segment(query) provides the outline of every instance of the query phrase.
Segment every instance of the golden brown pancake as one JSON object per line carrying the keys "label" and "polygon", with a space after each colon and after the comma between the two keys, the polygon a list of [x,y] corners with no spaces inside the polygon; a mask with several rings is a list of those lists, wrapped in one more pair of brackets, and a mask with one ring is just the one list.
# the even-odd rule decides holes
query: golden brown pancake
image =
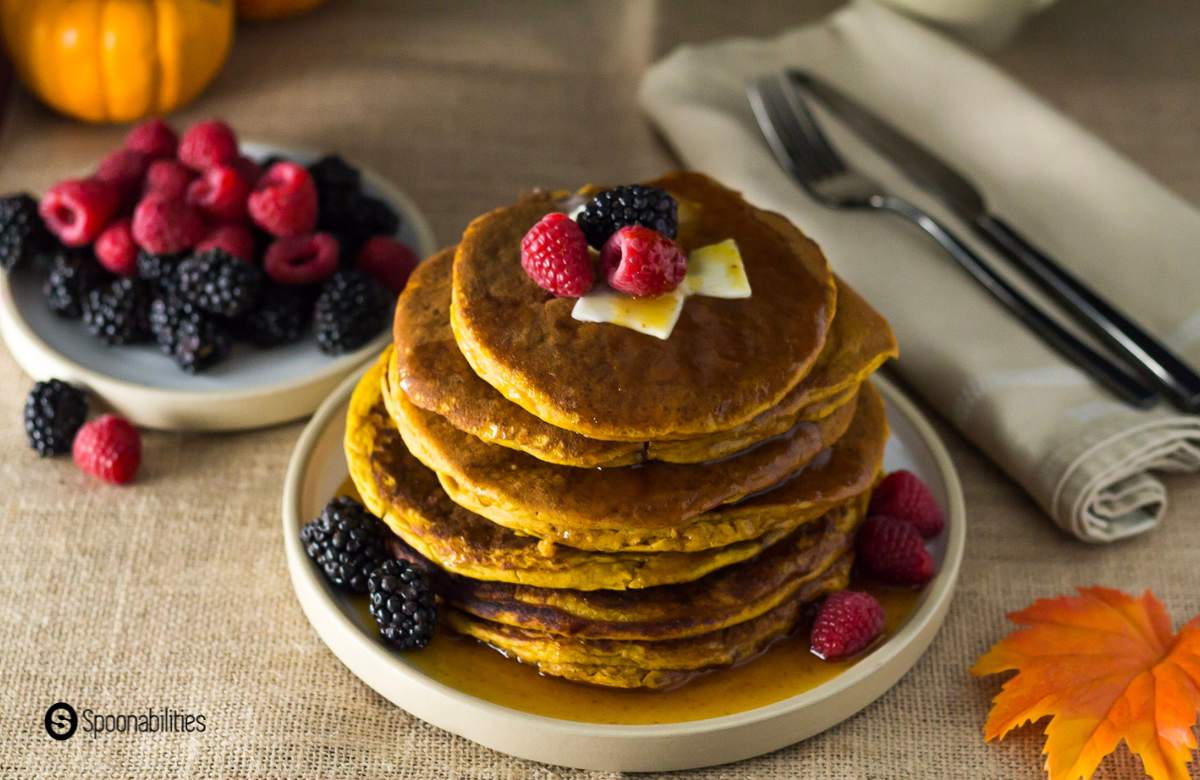
{"label": "golden brown pancake", "polygon": [[636,442],[687,437],[728,430],[777,405],[811,369],[823,347],[836,307],[836,286],[821,249],[788,222],[772,222],[738,195],[699,173],[675,173],[651,183],[694,205],[696,216],[678,239],[685,250],[733,238],[740,248],[754,295],[738,301],[699,296],[688,299],[670,339],[662,340],[621,327],[575,321],[570,315],[575,300],[554,298],[534,284],[520,267],[520,240],[543,215],[561,209],[559,194],[537,193],[472,221],[454,254],[451,321],[458,346],[476,374],[533,415],[553,425],[597,439]]}
{"label": "golden brown pancake", "polygon": [[400,388],[414,405],[443,417],[455,427],[489,443],[520,450],[545,462],[582,467],[629,465],[647,459],[681,463],[706,461],[735,454],[766,438],[783,433],[799,422],[818,420],[849,399],[849,393],[895,351],[895,341],[885,321],[859,296],[839,280],[839,307],[824,349],[814,369],[777,405],[729,431],[676,441],[622,442],[596,440],[549,424],[509,401],[476,375],[459,351],[449,324],[450,275],[454,249],[446,249],[422,263],[412,275],[397,305],[394,323],[395,350],[389,378],[393,389]]}
{"label": "golden brown pancake", "polygon": [[795,596],[758,617],[717,631],[688,638],[659,641],[628,641],[572,638],[524,629],[483,620],[453,608],[442,610],[443,624],[452,630],[475,638],[547,674],[581,682],[624,688],[665,688],[684,682],[697,672],[732,665],[758,654],[772,642],[796,629],[804,620],[808,604],[831,592],[844,589],[848,585],[852,554],[845,554],[830,570],[803,586]]}
{"label": "golden brown pancake", "polygon": [[665,640],[704,634],[759,616],[789,598],[807,583],[819,577],[853,546],[853,533],[865,510],[867,495],[830,511],[818,521],[807,524],[748,561],[723,568],[693,582],[626,591],[582,591],[571,589],[551,589],[476,580],[446,573],[393,536],[393,553],[431,572],[438,593],[450,605],[473,616],[497,623],[576,638],[636,640]]}
{"label": "golden brown pancake", "polygon": [[844,434],[858,407],[850,402],[815,423],[802,422],[783,434],[733,458],[692,465],[651,462],[638,466],[603,469],[581,469],[542,462],[522,452],[490,445],[455,428],[438,415],[420,409],[409,402],[403,392],[383,392],[384,400],[409,451],[438,474],[443,490],[459,505],[513,530],[579,548],[609,551],[632,549],[648,533],[677,533],[699,515],[773,486],[793,475]]}

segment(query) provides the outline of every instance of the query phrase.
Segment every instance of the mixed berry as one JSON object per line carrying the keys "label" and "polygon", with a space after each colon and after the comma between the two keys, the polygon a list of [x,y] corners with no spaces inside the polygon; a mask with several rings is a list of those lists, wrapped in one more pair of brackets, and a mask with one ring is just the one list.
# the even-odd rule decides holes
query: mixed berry
{"label": "mixed berry", "polygon": [[385,330],[391,305],[418,260],[413,250],[393,239],[401,220],[386,203],[363,190],[360,173],[335,154],[307,166],[277,156],[257,163],[241,153],[235,131],[218,119],[196,123],[180,137],[160,118],[133,127],[122,147],[105,156],[90,177],[60,181],[38,201],[24,193],[0,199],[0,267],[37,266],[45,273],[44,292],[48,307],[61,318],[82,319],[89,332],[110,346],[156,341],[183,371],[200,372],[222,362],[236,340],[267,348],[298,341],[314,330],[321,350],[334,355],[354,350]]}
{"label": "mixed berry", "polygon": [[420,569],[391,555],[387,548],[388,528],[356,500],[343,496],[330,501],[318,516],[303,527],[300,536],[304,549],[332,585],[347,592],[368,595],[370,613],[378,625],[382,638],[397,648],[408,650],[425,648],[433,636],[437,617],[434,591],[428,575]]}
{"label": "mixed berry", "polygon": [[134,478],[141,464],[141,439],[137,430],[125,419],[109,414],[87,422],[88,401],[84,391],[57,378],[43,382],[37,382],[27,396],[24,411],[24,425],[30,447],[44,458],[70,452],[76,465],[85,473],[115,484],[125,484]]}
{"label": "mixed berry", "polygon": [[[678,230],[676,201],[665,190],[639,185],[628,185],[601,192],[584,205],[575,218],[557,212],[546,215],[524,235],[521,245],[521,264],[526,273],[536,285],[558,297],[580,297],[591,291],[598,272],[611,289],[633,297],[654,297],[674,291],[682,282],[687,272],[688,255],[674,240]],[[589,247],[599,252],[598,263]]]}

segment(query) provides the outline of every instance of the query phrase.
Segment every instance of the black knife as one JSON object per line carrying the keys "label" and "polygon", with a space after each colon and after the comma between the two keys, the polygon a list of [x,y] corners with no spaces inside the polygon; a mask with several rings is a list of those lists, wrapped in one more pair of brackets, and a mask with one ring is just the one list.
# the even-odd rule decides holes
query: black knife
{"label": "black knife", "polygon": [[788,72],[795,85],[823,104],[847,126],[884,155],[919,186],[937,198],[970,226],[977,235],[1015,266],[1076,319],[1157,386],[1180,408],[1189,412],[1200,412],[1200,376],[1169,348],[1026,239],[1000,218],[989,213],[983,196],[971,182],[932,153],[835,87],[807,72],[794,69]]}

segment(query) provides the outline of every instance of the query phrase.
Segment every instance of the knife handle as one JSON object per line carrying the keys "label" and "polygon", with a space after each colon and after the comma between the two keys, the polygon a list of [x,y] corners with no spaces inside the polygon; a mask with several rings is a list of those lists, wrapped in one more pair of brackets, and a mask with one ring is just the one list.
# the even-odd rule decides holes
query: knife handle
{"label": "knife handle", "polygon": [[1138,408],[1148,408],[1160,398],[1156,391],[1075,336],[1042,311],[1036,304],[1011,285],[948,228],[930,215],[902,198],[883,195],[874,205],[903,217],[932,237],[955,261],[996,299],[1023,322],[1049,346],[1074,363],[1097,382],[1125,402]]}
{"label": "knife handle", "polygon": [[1200,412],[1200,377],[1164,344],[1131,320],[1113,305],[1052,259],[1031,244],[1001,219],[984,214],[975,219],[974,228],[985,240],[1015,264],[1018,269],[1092,332],[1162,389],[1166,395],[1186,412]]}

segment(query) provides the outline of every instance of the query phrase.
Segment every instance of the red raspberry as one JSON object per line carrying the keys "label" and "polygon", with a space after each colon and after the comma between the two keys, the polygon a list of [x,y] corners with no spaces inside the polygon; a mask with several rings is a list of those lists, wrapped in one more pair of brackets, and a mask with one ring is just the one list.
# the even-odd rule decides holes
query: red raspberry
{"label": "red raspberry", "polygon": [[577,224],[563,213],[552,213],[545,216],[524,235],[521,244],[521,264],[527,275],[540,287],[559,297],[580,297],[590,290],[594,281],[594,273],[584,234]]}
{"label": "red raspberry", "polygon": [[283,161],[276,163],[260,177],[249,196],[248,209],[251,217],[261,228],[278,237],[302,235],[313,232],[317,217],[317,190],[311,175],[304,167],[292,162]]}
{"label": "red raspberry", "polygon": [[811,652],[823,660],[830,661],[841,659],[855,654],[868,647],[883,631],[885,616],[884,610],[875,598],[865,592],[839,591],[828,596],[819,609],[811,631]]}
{"label": "red raspberry", "polygon": [[72,450],[74,462],[84,472],[114,484],[123,484],[133,480],[141,461],[141,440],[137,431],[127,420],[111,415],[105,415],[82,425],[75,437]]}
{"label": "red raspberry", "polygon": [[136,262],[138,248],[133,238],[130,218],[126,217],[118,220],[109,225],[96,240],[94,246],[94,253],[101,265],[114,274],[130,277],[135,276],[137,271]]}
{"label": "red raspberry", "polygon": [[142,153],[151,159],[167,159],[176,157],[178,142],[178,137],[172,128],[160,118],[156,117],[145,121],[133,128],[126,137],[124,145],[126,149],[134,150]]}
{"label": "red raspberry", "polygon": [[252,159],[243,155],[234,160],[231,164],[240,174],[249,187],[252,188],[262,173],[260,166]]}
{"label": "red raspberry", "polygon": [[685,277],[687,270],[687,256],[675,242],[661,233],[639,225],[621,227],[608,239],[602,249],[600,259],[601,268],[610,286],[617,291],[636,297],[651,297],[673,291]]}
{"label": "red raspberry", "polygon": [[205,235],[205,224],[197,210],[183,201],[168,199],[156,194],[150,194],[143,198],[134,211],[132,225],[133,236],[140,247],[153,254],[176,253],[192,247]]}
{"label": "red raspberry", "polygon": [[196,174],[190,168],[175,160],[162,159],[153,161],[148,168],[143,186],[143,195],[155,193],[171,200],[181,200],[185,198],[188,186],[196,178]]}
{"label": "red raspberry", "polygon": [[339,247],[337,240],[329,233],[316,233],[311,235],[282,237],[274,241],[267,249],[264,256],[264,269],[270,278],[282,284],[298,285],[319,282],[332,275],[338,267]]}
{"label": "red raspberry", "polygon": [[193,170],[202,171],[211,167],[232,163],[239,155],[238,144],[235,134],[227,124],[219,120],[209,120],[192,125],[184,134],[179,144],[178,159]]}
{"label": "red raspberry", "polygon": [[102,160],[93,178],[111,183],[119,190],[124,204],[130,206],[136,201],[142,186],[150,161],[146,155],[139,151],[124,148],[113,151]]}
{"label": "red raspberry", "polygon": [[870,502],[869,515],[884,515],[908,522],[925,538],[935,537],[944,530],[944,516],[928,487],[914,474],[906,470],[890,473],[875,489]]}
{"label": "red raspberry", "polygon": [[868,517],[857,534],[857,559],[865,574],[884,583],[899,585],[922,585],[930,580],[934,573],[934,562],[916,528],[907,522],[882,515]]}
{"label": "red raspberry", "polygon": [[390,237],[377,236],[368,240],[359,252],[356,262],[356,268],[371,276],[382,285],[397,294],[403,290],[410,275],[420,259],[414,251],[406,245]]}
{"label": "red raspberry", "polygon": [[76,247],[91,244],[120,208],[120,191],[110,183],[94,179],[63,180],[49,189],[39,203],[39,212],[46,226],[66,245]]}
{"label": "red raspberry", "polygon": [[186,194],[186,201],[199,209],[212,219],[225,222],[238,222],[244,220],[246,213],[246,201],[250,188],[240,172],[232,165],[210,167],[189,185]]}
{"label": "red raspberry", "polygon": [[212,228],[204,238],[194,246],[197,252],[218,247],[231,255],[249,263],[254,262],[256,255],[256,242],[254,236],[249,229],[240,224],[224,224]]}

